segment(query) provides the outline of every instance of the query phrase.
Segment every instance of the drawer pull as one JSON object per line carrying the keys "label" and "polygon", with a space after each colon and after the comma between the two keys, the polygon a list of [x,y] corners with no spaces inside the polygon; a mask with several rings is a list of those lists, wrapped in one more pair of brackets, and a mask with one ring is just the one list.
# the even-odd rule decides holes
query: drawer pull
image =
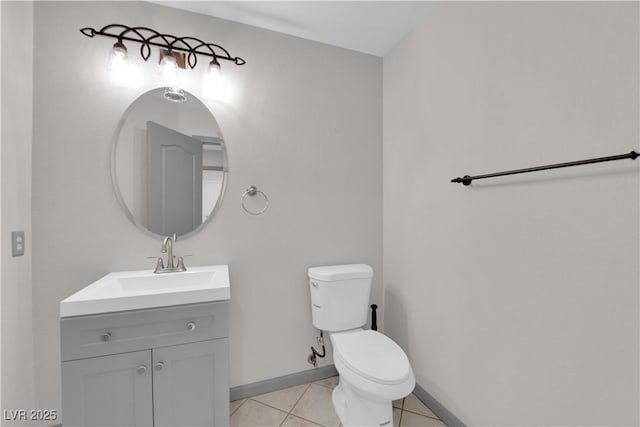
{"label": "drawer pull", "polygon": [[142,375],[146,373],[147,367],[144,365],[142,365],[137,368],[137,373],[140,375]]}
{"label": "drawer pull", "polygon": [[157,371],[161,371],[164,367],[164,362],[157,362],[154,367],[155,370]]}
{"label": "drawer pull", "polygon": [[110,332],[106,332],[102,334],[101,333],[101,337],[104,342],[105,342],[109,341],[111,337],[111,333]]}
{"label": "drawer pull", "polygon": [[195,322],[192,321],[187,324],[187,329],[188,331],[192,331],[196,330],[196,326]]}

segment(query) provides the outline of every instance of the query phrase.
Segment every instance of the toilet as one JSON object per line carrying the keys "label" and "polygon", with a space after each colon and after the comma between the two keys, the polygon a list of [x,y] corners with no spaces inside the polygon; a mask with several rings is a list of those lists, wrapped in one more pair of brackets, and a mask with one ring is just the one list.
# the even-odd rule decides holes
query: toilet
{"label": "toilet", "polygon": [[339,382],[332,394],[333,405],[344,427],[393,426],[392,401],[403,398],[413,391],[415,384],[415,378],[407,357],[403,350],[391,339],[376,331],[363,329],[367,319],[373,271],[370,266],[361,264],[310,267],[308,271],[313,325],[320,330],[328,332],[333,349],[334,364],[339,374]]}

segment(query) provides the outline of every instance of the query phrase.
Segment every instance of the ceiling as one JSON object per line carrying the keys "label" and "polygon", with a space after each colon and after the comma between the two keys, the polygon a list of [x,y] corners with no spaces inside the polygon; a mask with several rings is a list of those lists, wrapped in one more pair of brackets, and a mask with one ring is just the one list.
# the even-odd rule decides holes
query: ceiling
{"label": "ceiling", "polygon": [[429,2],[425,1],[152,1],[154,3],[217,17],[328,44],[378,56],[382,56],[425,18],[430,8]]}

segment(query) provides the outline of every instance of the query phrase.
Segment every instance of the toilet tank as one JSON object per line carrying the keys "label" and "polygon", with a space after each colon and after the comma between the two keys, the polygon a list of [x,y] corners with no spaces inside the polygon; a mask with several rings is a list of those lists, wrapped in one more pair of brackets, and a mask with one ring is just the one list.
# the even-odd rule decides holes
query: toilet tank
{"label": "toilet tank", "polygon": [[341,265],[314,267],[308,269],[309,282],[312,311],[312,322],[315,327],[324,331],[333,332],[353,329],[361,327],[366,324],[373,272],[371,266],[364,264],[351,264],[347,265]]}

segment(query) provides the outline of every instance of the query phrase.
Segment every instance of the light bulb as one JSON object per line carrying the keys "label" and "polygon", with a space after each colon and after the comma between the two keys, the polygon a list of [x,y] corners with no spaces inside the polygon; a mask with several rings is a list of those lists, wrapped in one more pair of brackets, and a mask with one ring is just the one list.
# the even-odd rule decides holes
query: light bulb
{"label": "light bulb", "polygon": [[178,68],[176,60],[173,56],[169,55],[165,55],[161,61],[161,76],[163,81],[167,86],[172,87],[179,87],[180,85],[178,74]]}
{"label": "light bulb", "polygon": [[212,61],[209,63],[208,72],[209,76],[212,78],[216,78],[220,76],[221,70],[220,64],[215,56]]}
{"label": "light bulb", "polygon": [[114,45],[110,52],[108,64],[107,69],[113,76],[117,78],[126,75],[127,71],[127,50],[125,46],[119,41],[114,44]]}
{"label": "light bulb", "polygon": [[203,80],[203,90],[206,98],[214,100],[223,100],[228,98],[229,88],[221,72],[220,64],[215,56],[209,64],[208,70],[204,79]]}
{"label": "light bulb", "polygon": [[182,102],[186,100],[184,92],[180,87],[180,83],[178,75],[178,67],[176,58],[169,54],[162,57],[161,64],[161,73],[163,82],[167,86],[164,91],[163,96],[168,100],[175,102]]}

